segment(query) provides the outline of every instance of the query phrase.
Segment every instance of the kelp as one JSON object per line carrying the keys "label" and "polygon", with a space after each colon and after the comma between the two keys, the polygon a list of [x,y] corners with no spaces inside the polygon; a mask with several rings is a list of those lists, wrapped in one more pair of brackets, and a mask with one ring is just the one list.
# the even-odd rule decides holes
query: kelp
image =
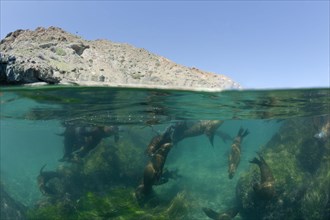
{"label": "kelp", "polygon": [[54,204],[32,209],[29,210],[27,215],[28,219],[52,220],[67,219],[87,220],[94,219],[122,219],[133,220],[137,219],[154,220],[185,219],[189,210],[188,200],[186,198],[184,193],[180,193],[169,202],[163,202],[155,206],[150,204],[146,206],[142,207],[138,204],[134,196],[134,188],[116,188],[110,190],[104,195],[98,195],[92,192],[88,192],[76,201],[59,201]]}
{"label": "kelp", "polygon": [[325,142],[320,142],[313,137],[316,131],[312,124],[313,118],[302,121],[292,120],[286,121],[280,129],[261,151],[261,152],[272,171],[275,178],[276,190],[276,194],[275,198],[265,201],[257,197],[254,191],[253,186],[259,177],[258,171],[256,167],[251,167],[240,179],[237,185],[237,198],[239,202],[240,210],[240,215],[245,219],[329,219],[330,207],[329,197],[330,195],[330,173],[329,168],[330,164],[329,160],[330,156],[329,139]]}

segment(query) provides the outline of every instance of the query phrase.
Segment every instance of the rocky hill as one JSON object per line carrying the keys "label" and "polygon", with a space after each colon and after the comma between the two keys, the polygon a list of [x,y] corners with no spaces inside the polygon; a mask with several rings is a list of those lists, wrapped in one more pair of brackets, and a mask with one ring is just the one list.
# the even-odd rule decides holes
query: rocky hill
{"label": "rocky hill", "polygon": [[163,57],[151,53],[144,49],[137,48],[127,44],[120,43],[116,43],[106,40],[101,40],[89,41],[56,27],[44,28],[40,27],[33,31],[29,30],[19,30],[9,33],[0,43],[0,84],[23,84],[43,82],[50,84],[65,84],[113,86],[155,88],[164,88],[202,90],[211,90],[234,89],[240,88],[240,85],[224,75],[216,74],[202,71],[196,68],[191,68],[179,65]]}

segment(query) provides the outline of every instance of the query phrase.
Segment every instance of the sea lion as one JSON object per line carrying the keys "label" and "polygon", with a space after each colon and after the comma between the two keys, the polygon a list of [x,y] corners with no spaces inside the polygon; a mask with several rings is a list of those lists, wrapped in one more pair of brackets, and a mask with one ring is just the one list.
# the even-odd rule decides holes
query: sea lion
{"label": "sea lion", "polygon": [[42,194],[54,196],[54,195],[58,194],[58,190],[50,185],[49,184],[50,181],[56,178],[59,180],[62,178],[62,175],[55,171],[44,171],[42,170],[46,167],[46,163],[40,170],[39,175],[37,178],[38,186]]}
{"label": "sea lion", "polygon": [[248,129],[245,130],[241,127],[231,146],[231,153],[230,151],[228,162],[229,166],[228,168],[229,178],[232,179],[236,171],[238,165],[240,161],[241,147],[242,142],[244,137],[248,135],[249,133]]}
{"label": "sea lion", "polygon": [[205,134],[208,138],[212,146],[213,146],[213,142],[215,133],[218,128],[223,124],[223,121],[221,120],[209,120],[205,121],[205,130],[204,132]]}
{"label": "sea lion", "polygon": [[256,157],[252,160],[248,162],[256,164],[259,166],[261,178],[259,183],[254,185],[253,188],[256,193],[260,198],[265,199],[270,199],[274,197],[275,193],[275,180],[274,178],[271,170],[262,156],[258,152],[259,159]]}
{"label": "sea lion", "polygon": [[152,139],[148,145],[146,150],[146,154],[151,157],[154,156],[155,152],[157,152],[162,145],[166,143],[170,143],[172,142],[173,126],[168,126],[170,127],[166,128],[165,132],[161,134],[159,134],[152,138]]}
{"label": "sea lion", "polygon": [[173,140],[174,144],[175,144],[184,139],[189,137],[193,137],[205,134],[208,138],[212,146],[213,146],[213,141],[215,133],[215,132],[220,126],[223,122],[222,120],[200,120],[200,121],[192,123],[184,122],[177,123],[174,127]]}
{"label": "sea lion", "polygon": [[219,213],[218,213],[213,210],[209,208],[202,208],[202,209],[207,216],[212,219],[217,220],[230,220],[234,218],[238,213],[239,212],[238,208],[234,208],[226,210],[225,212]]}
{"label": "sea lion", "polygon": [[84,138],[84,145],[80,147],[81,148],[76,151],[72,153],[77,157],[81,158],[85,156],[99,144],[103,138],[109,137],[113,135],[114,137],[114,141],[117,142],[119,138],[118,134],[119,130],[117,126],[97,126],[95,127],[87,127],[83,130],[85,130],[85,134],[83,134]]}
{"label": "sea lion", "polygon": [[64,154],[63,158],[58,161],[65,161],[74,162],[80,158],[85,156],[92,150],[100,143],[102,139],[114,135],[114,140],[116,143],[119,139],[119,130],[118,126],[97,126],[87,125],[85,126],[68,126],[62,135],[64,136]]}
{"label": "sea lion", "polygon": [[138,200],[140,200],[146,196],[148,196],[152,191],[152,186],[155,185],[159,185],[169,181],[163,177],[163,168],[168,154],[173,145],[172,143],[164,143],[151,158],[144,170],[143,179],[142,184],[137,187],[135,194]]}
{"label": "sea lion", "polygon": [[172,139],[174,145],[181,141],[184,137],[184,133],[191,125],[192,124],[186,121],[178,121],[180,122],[176,122],[173,126],[173,130]]}

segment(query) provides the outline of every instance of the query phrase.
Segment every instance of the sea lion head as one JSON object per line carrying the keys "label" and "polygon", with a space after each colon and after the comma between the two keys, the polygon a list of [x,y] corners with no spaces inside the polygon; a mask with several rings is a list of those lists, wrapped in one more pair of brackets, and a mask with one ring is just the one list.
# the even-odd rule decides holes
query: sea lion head
{"label": "sea lion head", "polygon": [[119,132],[119,128],[116,126],[104,126],[103,129],[104,133],[109,136],[113,134],[115,134]]}

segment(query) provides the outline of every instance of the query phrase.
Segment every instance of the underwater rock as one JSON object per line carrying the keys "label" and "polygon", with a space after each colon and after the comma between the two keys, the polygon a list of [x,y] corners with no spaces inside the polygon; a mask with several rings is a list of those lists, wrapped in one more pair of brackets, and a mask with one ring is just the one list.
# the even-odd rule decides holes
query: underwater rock
{"label": "underwater rock", "polygon": [[136,201],[133,195],[133,189],[125,187],[125,188],[117,187],[110,190],[104,191],[102,195],[88,191],[77,200],[68,202],[58,201],[56,203],[30,209],[27,213],[28,219],[74,219],[122,219],[133,220],[138,219],[143,220],[168,220],[177,219],[177,220],[192,219],[186,217],[190,207],[187,199],[184,193],[178,193],[171,201],[162,201],[155,204],[148,204],[148,206],[142,208]]}
{"label": "underwater rock", "polygon": [[56,170],[50,170],[44,171],[46,164],[40,170],[40,172],[37,178],[37,181],[39,189],[43,195],[45,200],[41,203],[49,203],[53,204],[55,202],[60,201],[64,201],[79,198],[86,188],[88,178],[81,171],[81,165],[73,164],[69,164],[65,165],[59,165]]}
{"label": "underwater rock", "polygon": [[25,207],[17,201],[14,200],[4,189],[3,185],[1,183],[0,186],[0,201],[1,205],[0,209],[1,209],[0,217],[5,220],[7,219],[24,220],[26,219],[25,215],[26,209],[26,207]]}
{"label": "underwater rock", "polygon": [[59,173],[55,171],[44,171],[44,169],[46,166],[45,164],[40,170],[40,171],[39,175],[37,179],[39,188],[43,195],[54,195],[63,194],[62,190],[63,192],[61,185],[62,187],[62,180],[63,176]]}
{"label": "underwater rock", "polygon": [[139,182],[147,159],[143,153],[145,149],[143,148],[144,144],[143,137],[135,135],[134,131],[130,131],[129,134],[125,133],[123,135],[118,142],[111,141],[111,139],[105,139],[87,156],[83,159],[83,163],[79,165],[80,172],[84,177],[84,181],[88,190],[98,191],[115,185],[136,186]]}
{"label": "underwater rock", "polygon": [[330,149],[327,149],[326,157],[322,158],[320,166],[314,178],[311,178],[310,182],[307,187],[308,187],[305,192],[302,199],[301,198],[302,215],[305,216],[305,219],[330,219],[330,173],[329,169],[330,165],[330,159],[329,157],[330,153]]}
{"label": "underwater rock", "polygon": [[301,168],[304,170],[313,174],[317,171],[320,166],[325,150],[324,145],[320,142],[314,140],[316,139],[311,138],[307,139],[301,143],[301,151],[297,154],[297,159]]}
{"label": "underwater rock", "polygon": [[202,208],[203,212],[210,218],[216,220],[230,220],[234,218],[238,213],[239,212],[238,208],[233,208],[225,211],[221,213],[217,213],[217,212],[209,208]]}
{"label": "underwater rock", "polygon": [[[179,65],[165,58],[151,53],[144,49],[136,48],[127,44],[114,43],[106,40],[101,40],[89,41],[55,27],[44,28],[39,27],[33,31],[29,30],[19,30],[9,34],[0,42],[1,57],[0,64],[0,84],[23,84],[39,82],[45,82],[51,84],[63,84],[86,85],[117,86],[151,88],[202,90],[210,90],[237,89],[242,87],[227,76],[203,71]],[[11,63],[7,62],[5,57],[11,57],[16,57],[16,61]]]}
{"label": "underwater rock", "polygon": [[[329,141],[320,146],[314,137],[315,129],[312,122],[316,118],[298,119],[290,119],[283,123],[277,134],[275,134],[262,150],[262,154],[272,172],[275,181],[274,195],[267,198],[267,200],[256,195],[254,186],[261,177],[256,167],[252,167],[244,174],[240,178],[236,187],[236,196],[238,203],[240,216],[244,219],[324,219],[329,219],[330,171],[329,173],[330,159],[330,148]],[[315,150],[316,154],[311,154],[312,148]],[[323,148],[320,155],[320,148]]]}
{"label": "underwater rock", "polygon": [[145,159],[143,154],[143,150],[141,142],[135,135],[123,137],[123,140],[118,141],[107,138],[101,140],[89,154],[80,159],[79,163],[64,163],[59,165],[55,171],[44,171],[45,166],[41,167],[40,174],[37,179],[40,190],[49,199],[46,203],[52,204],[66,200],[73,200],[77,199],[87,191],[97,192],[101,192],[114,186],[136,186],[139,182],[140,176],[145,164]]}

